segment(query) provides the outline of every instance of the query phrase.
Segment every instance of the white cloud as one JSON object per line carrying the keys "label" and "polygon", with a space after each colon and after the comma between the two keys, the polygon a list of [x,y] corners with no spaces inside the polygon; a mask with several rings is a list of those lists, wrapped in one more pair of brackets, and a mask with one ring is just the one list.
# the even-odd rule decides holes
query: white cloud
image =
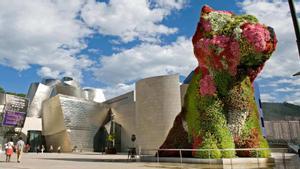
{"label": "white cloud", "polygon": [[112,85],[103,89],[105,96],[106,100],[108,100],[112,98],[131,91],[134,91],[135,87],[135,84],[134,83],[130,84],[118,83],[120,84]]}
{"label": "white cloud", "polygon": [[[263,77],[272,77],[277,76],[290,77],[296,72],[300,71],[300,62],[296,44],[296,39],[291,19],[289,6],[287,1],[279,0],[272,0],[274,1],[266,0],[244,0],[240,5],[245,13],[254,15],[263,23],[274,28],[276,34],[278,39],[278,44],[277,49],[271,58],[266,64],[261,75]],[[300,10],[300,2],[295,2],[295,5],[298,10]]]}
{"label": "white cloud", "polygon": [[111,35],[119,37],[121,41],[128,42],[137,39],[144,41],[158,41],[161,34],[167,35],[175,33],[177,30],[177,28],[171,28],[161,23],[165,17],[169,15],[172,9],[181,9],[185,3],[185,0],[176,1],[174,0],[163,1],[159,0],[153,1],[155,2],[154,7],[151,7],[151,3],[147,0],[110,0],[108,3],[104,2],[97,2],[94,0],[89,0],[87,4],[84,7],[81,12],[81,16],[86,23],[91,27],[96,30],[100,33],[106,35]]}
{"label": "white cloud", "polygon": [[[162,22],[172,11],[182,9],[186,3],[186,0],[169,0],[165,1],[155,0],[111,0],[106,3],[93,0],[45,0],[41,1],[29,0],[25,1],[11,0],[1,0],[0,5],[0,64],[11,67],[20,71],[28,69],[34,65],[38,67],[37,74],[42,77],[48,77],[59,78],[62,76],[72,76],[79,80],[83,77],[82,72],[89,69],[95,63],[86,56],[81,56],[79,52],[88,47],[85,38],[90,37],[98,33],[105,35],[112,35],[120,38],[121,41],[126,42],[136,39],[144,41],[153,41],[158,42],[161,35],[167,35],[175,33],[178,29],[166,26]],[[101,49],[91,49],[87,52],[96,53],[103,50]]]}
{"label": "white cloud", "polygon": [[191,39],[187,39],[183,37],[179,37],[176,41],[169,45],[162,46],[155,44],[144,43],[138,46],[114,54],[110,56],[102,57],[100,59],[101,67],[94,69],[94,74],[97,79],[105,83],[110,84],[127,83],[131,83],[136,80],[147,77],[152,76],[162,75],[175,73],[179,73],[183,75],[187,75],[197,66],[197,62],[195,58],[193,53],[193,49]]}
{"label": "white cloud", "polygon": [[149,0],[156,3],[158,7],[160,7],[170,9],[178,9],[176,10],[183,8],[183,6],[185,6],[187,2],[187,0]]}
{"label": "white cloud", "polygon": [[299,93],[300,89],[293,88],[289,87],[284,87],[282,88],[278,88],[274,91],[279,92],[287,93],[292,92],[297,92],[298,91]]}
{"label": "white cloud", "polygon": [[[300,77],[292,77],[292,75],[300,70],[300,64],[299,55],[296,43],[296,39],[289,7],[288,2],[284,0],[244,0],[243,2],[239,3],[245,13],[254,15],[263,23],[274,28],[278,41],[277,49],[271,58],[266,64],[259,78],[260,85],[264,88],[261,95],[263,101],[285,101],[298,104],[300,103],[299,97],[300,97],[299,87],[300,87]],[[300,12],[300,2],[295,2],[296,10]]]}
{"label": "white cloud", "polygon": [[273,96],[273,95],[266,93],[264,93],[260,95],[262,102],[272,102],[276,101],[276,97]]}
{"label": "white cloud", "polygon": [[77,56],[77,55],[82,49],[86,48],[86,45],[82,38],[88,36],[92,33],[82,22],[77,19],[78,13],[82,6],[84,1],[75,0],[71,1],[39,1],[29,0],[25,1],[9,0],[1,0],[0,5],[0,64],[12,67],[18,70],[24,70],[29,68],[33,65],[38,65],[42,68],[37,72],[41,76],[45,76],[56,77],[66,75],[70,75],[80,79],[82,77],[81,70],[91,65],[91,61],[87,57]]}

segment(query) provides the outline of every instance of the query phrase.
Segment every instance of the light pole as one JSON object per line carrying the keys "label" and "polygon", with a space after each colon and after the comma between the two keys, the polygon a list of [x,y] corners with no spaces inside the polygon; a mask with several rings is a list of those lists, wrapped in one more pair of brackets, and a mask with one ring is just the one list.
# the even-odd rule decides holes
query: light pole
{"label": "light pole", "polygon": [[[292,0],[288,0],[289,5],[292,18],[295,32],[296,36],[296,40],[298,49],[298,53],[300,57],[300,34],[298,21],[295,8],[294,1]],[[297,76],[300,75],[300,72],[298,72],[293,75],[293,76]]]}

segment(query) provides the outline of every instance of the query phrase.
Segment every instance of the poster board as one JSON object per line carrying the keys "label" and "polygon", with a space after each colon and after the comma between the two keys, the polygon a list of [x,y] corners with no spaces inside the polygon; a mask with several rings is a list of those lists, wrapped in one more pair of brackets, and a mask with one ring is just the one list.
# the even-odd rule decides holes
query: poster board
{"label": "poster board", "polygon": [[25,120],[27,112],[28,106],[28,99],[21,97],[8,94],[6,94],[5,97],[5,104],[3,112],[3,115],[2,126],[19,127],[23,127]]}

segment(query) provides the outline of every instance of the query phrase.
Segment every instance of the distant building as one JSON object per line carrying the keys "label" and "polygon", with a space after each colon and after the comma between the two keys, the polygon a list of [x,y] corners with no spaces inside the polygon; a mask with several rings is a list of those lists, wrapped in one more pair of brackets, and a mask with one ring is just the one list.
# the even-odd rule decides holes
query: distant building
{"label": "distant building", "polygon": [[[91,150],[90,145],[86,141],[84,137],[89,137],[97,132],[91,134],[91,128],[89,127],[81,128],[79,127],[91,125],[89,120],[87,119],[79,121],[82,118],[89,118],[88,114],[95,111],[95,110],[105,99],[101,89],[86,88],[82,89],[78,83],[70,77],[65,77],[60,80],[54,79],[45,79],[40,83],[32,83],[29,89],[27,96],[30,101],[27,117],[22,131],[27,137],[28,135],[27,142],[31,144],[31,151],[35,151],[35,148],[42,144],[47,144],[47,148],[51,145],[55,148],[62,145],[63,151],[71,151],[73,144],[74,146],[79,142],[83,142],[79,145],[81,149],[87,149]],[[77,138],[73,137],[77,134]]]}

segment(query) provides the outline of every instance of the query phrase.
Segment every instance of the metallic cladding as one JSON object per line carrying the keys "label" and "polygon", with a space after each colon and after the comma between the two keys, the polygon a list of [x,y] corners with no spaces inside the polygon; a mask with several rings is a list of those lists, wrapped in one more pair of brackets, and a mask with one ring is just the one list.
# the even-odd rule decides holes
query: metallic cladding
{"label": "metallic cladding", "polygon": [[66,84],[77,88],[81,88],[80,87],[79,83],[72,78],[70,77],[63,77],[61,81]]}
{"label": "metallic cladding", "polygon": [[43,133],[46,137],[47,146],[52,145],[56,147],[59,146],[63,146],[63,151],[68,152],[75,146],[82,150],[86,150],[93,151],[93,143],[94,137],[97,131],[104,121],[107,115],[108,110],[103,104],[97,103],[74,97],[62,95],[58,95],[44,102],[43,117]]}
{"label": "metallic cladding", "polygon": [[57,84],[59,85],[55,85],[52,91],[51,96],[52,97],[57,95],[60,94],[71,96],[77,97],[80,98],[84,98],[84,96],[83,91],[79,88],[69,85],[65,84]]}
{"label": "metallic cladding", "polygon": [[41,83],[32,83],[29,89],[27,96],[28,99],[29,97],[30,103],[27,115],[27,117],[35,117],[39,118],[41,117],[42,109],[42,102],[49,98],[52,88],[48,86]]}

